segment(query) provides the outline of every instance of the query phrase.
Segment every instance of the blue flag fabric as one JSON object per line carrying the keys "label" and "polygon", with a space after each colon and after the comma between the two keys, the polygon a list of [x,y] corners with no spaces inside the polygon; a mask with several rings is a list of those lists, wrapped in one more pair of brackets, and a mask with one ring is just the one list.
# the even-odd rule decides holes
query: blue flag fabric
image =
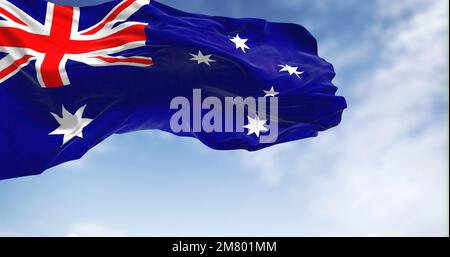
{"label": "blue flag fabric", "polygon": [[[158,129],[182,136],[195,137],[210,148],[222,150],[243,149],[252,151],[290,141],[317,136],[318,132],[326,130],[339,124],[346,105],[345,98],[335,95],[337,88],[331,83],[335,75],[332,65],[319,57],[316,40],[304,27],[295,24],[272,23],[258,19],[239,19],[193,14],[179,11],[154,1],[140,0],[113,1],[96,6],[77,8],[57,5],[41,0],[0,0],[0,179],[38,174],[58,164],[80,158],[89,150],[111,135],[147,129]],[[261,97],[278,99],[278,136],[274,142],[261,143],[258,132],[268,131],[262,122],[256,125],[256,131],[247,126],[245,130],[233,132],[209,132],[193,130],[174,131],[169,124],[176,110],[170,108],[171,100],[180,96],[193,101],[193,89],[201,89],[202,98],[213,97]]]}

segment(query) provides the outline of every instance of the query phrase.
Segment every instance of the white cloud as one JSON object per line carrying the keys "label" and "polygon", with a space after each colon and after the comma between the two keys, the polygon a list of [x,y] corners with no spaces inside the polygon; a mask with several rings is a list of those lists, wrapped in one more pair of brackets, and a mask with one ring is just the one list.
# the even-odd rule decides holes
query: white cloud
{"label": "white cloud", "polygon": [[15,232],[11,232],[11,231],[6,229],[0,228],[0,237],[18,237],[19,235]]}
{"label": "white cloud", "polygon": [[[344,53],[350,52],[346,61],[341,55],[325,57],[336,60],[336,67],[349,65],[352,59],[368,55],[360,49],[374,49],[372,44],[381,43],[373,54],[381,58],[375,66],[352,85],[343,85],[354,88],[357,100],[350,102],[341,126],[314,139],[253,153],[241,154],[244,161],[249,158],[265,160],[266,162],[246,164],[247,169],[258,172],[263,180],[270,184],[286,188],[308,212],[310,218],[308,224],[303,224],[303,233],[310,235],[366,235],[371,234],[401,236],[423,235],[427,236],[448,235],[448,161],[447,152],[448,142],[445,110],[436,111],[436,106],[443,108],[448,101],[447,61],[448,24],[444,23],[448,18],[448,1],[428,1],[424,4],[407,4],[403,1],[394,4],[390,1],[379,0],[378,16],[380,23],[373,28],[372,35],[365,41],[342,47]],[[385,19],[394,19],[393,26],[385,27]],[[358,52],[351,52],[354,46]],[[385,11],[393,6],[391,11]]]}
{"label": "white cloud", "polygon": [[69,237],[121,237],[128,236],[126,235],[128,234],[121,230],[117,230],[111,229],[99,224],[87,223],[79,223],[74,225],[70,231],[64,236]]}

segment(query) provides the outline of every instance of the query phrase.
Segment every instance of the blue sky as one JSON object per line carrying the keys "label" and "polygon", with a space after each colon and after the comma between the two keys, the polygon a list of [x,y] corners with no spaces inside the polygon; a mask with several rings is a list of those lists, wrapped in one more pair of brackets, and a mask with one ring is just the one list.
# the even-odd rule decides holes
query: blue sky
{"label": "blue sky", "polygon": [[[86,155],[83,159],[56,167],[39,176],[0,181],[0,235],[21,236],[106,236],[287,236],[350,235],[429,236],[448,235],[448,42],[448,0],[416,0],[401,1],[375,0],[366,1],[348,0],[337,1],[329,0],[306,1],[300,0],[230,0],[226,1],[206,0],[159,0],[181,10],[207,14],[237,17],[254,17],[301,24],[308,28],[318,40],[321,56],[335,65],[337,76],[334,82],[339,86],[339,94],[347,97],[349,107],[340,126],[322,134],[317,138],[290,143],[253,153],[241,151],[223,152],[210,150],[193,139],[180,138],[154,130],[114,136]],[[96,2],[78,0],[79,4]]]}

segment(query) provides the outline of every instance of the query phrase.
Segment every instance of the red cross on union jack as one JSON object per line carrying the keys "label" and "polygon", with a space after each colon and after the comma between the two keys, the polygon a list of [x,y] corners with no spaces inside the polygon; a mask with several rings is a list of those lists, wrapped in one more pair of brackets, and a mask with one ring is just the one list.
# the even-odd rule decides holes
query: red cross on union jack
{"label": "red cross on union jack", "polygon": [[98,23],[82,31],[78,29],[80,14],[80,8],[76,7],[58,5],[51,3],[47,4],[46,18],[45,25],[39,22],[22,10],[6,0],[0,0],[0,16],[5,20],[0,20],[0,51],[8,54],[0,60],[0,84],[13,76],[32,61],[35,60],[37,79],[42,87],[58,87],[71,84],[66,71],[66,64],[68,60],[72,60],[94,66],[124,65],[144,67],[154,65],[151,57],[133,56],[116,56],[120,52],[146,45],[146,35],[145,30],[146,24],[137,22],[126,21],[130,16],[145,5],[149,4],[150,0],[123,0],[114,8]]}

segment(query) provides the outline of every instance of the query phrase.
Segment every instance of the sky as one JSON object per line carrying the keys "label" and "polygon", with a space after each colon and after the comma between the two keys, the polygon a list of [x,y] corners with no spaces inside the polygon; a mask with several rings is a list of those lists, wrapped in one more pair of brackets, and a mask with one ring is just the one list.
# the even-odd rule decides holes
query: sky
{"label": "sky", "polygon": [[[346,97],[349,107],[340,126],[322,133],[318,137],[276,146],[257,152],[210,150],[195,139],[181,138],[158,131],[145,131],[113,136],[87,154],[83,159],[55,167],[41,175],[0,181],[0,235],[7,236],[449,236],[448,81],[448,0],[410,1],[369,0],[363,3],[358,0],[281,0],[277,1],[267,0],[159,0],[165,4],[186,11],[214,15],[263,18],[272,21],[297,23],[306,27],[318,39],[320,56],[332,63],[338,73],[334,82],[339,88],[338,94]],[[92,4],[100,1],[78,0],[78,4]],[[54,0],[66,4],[72,0]]]}

